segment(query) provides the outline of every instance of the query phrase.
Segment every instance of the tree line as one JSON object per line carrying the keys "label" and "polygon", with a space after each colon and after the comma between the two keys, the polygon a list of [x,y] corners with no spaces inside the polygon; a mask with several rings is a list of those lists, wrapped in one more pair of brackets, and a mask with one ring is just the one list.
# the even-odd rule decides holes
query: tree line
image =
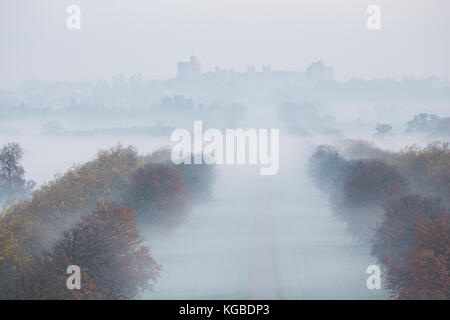
{"label": "tree line", "polygon": [[[144,245],[140,232],[149,228],[153,231],[165,233],[179,225],[188,214],[194,203],[206,199],[213,180],[213,166],[176,166],[167,161],[168,150],[160,150],[148,156],[140,156],[134,147],[117,145],[111,149],[100,151],[95,159],[86,163],[75,165],[64,174],[16,200],[3,206],[0,216],[0,299],[134,299],[142,290],[151,289],[158,278],[161,267],[152,256],[150,248]],[[66,269],[70,264],[81,267],[83,283],[80,290],[68,290],[66,286]],[[15,152],[15,175],[22,178],[24,170],[19,164],[24,152]],[[14,143],[16,151],[22,148]],[[8,181],[1,176],[0,181]]]}
{"label": "tree line", "polygon": [[310,174],[316,186],[328,194],[331,206],[336,215],[347,223],[348,231],[359,240],[371,243],[373,255],[378,258],[383,270],[385,287],[390,293],[392,298],[403,299],[450,299],[450,293],[450,155],[449,143],[444,142],[434,142],[423,148],[413,145],[399,152],[391,152],[380,149],[368,142],[348,140],[339,148],[327,145],[319,146],[310,159]]}

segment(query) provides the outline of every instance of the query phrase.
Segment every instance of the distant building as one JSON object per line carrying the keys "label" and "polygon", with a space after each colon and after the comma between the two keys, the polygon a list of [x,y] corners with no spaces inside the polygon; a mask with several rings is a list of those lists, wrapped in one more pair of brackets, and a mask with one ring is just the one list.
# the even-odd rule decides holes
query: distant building
{"label": "distant building", "polygon": [[306,78],[310,83],[314,83],[318,81],[321,81],[334,80],[333,69],[333,67],[329,67],[324,65],[321,61],[317,61],[319,62],[313,62],[306,70]]}
{"label": "distant building", "polygon": [[178,72],[177,77],[180,79],[203,79],[207,81],[211,81],[217,83],[226,83],[230,82],[237,83],[245,83],[251,88],[257,88],[262,86],[266,88],[274,87],[293,86],[305,86],[312,85],[319,81],[325,81],[334,80],[333,71],[333,67],[324,65],[321,61],[314,62],[308,66],[305,72],[285,71],[272,70],[271,66],[263,66],[262,71],[258,71],[254,65],[248,65],[246,72],[236,72],[232,69],[228,70],[217,67],[213,70],[202,74],[200,63],[195,57],[191,57],[190,61],[182,62],[178,62]]}
{"label": "distant building", "polygon": [[144,79],[143,81],[143,77],[142,73],[138,73],[140,74],[137,74],[130,76],[130,84],[134,86],[143,84]]}
{"label": "distant building", "polygon": [[180,78],[192,78],[199,77],[201,74],[201,65],[200,63],[195,56],[190,56],[190,61],[178,62],[177,67],[177,77]]}

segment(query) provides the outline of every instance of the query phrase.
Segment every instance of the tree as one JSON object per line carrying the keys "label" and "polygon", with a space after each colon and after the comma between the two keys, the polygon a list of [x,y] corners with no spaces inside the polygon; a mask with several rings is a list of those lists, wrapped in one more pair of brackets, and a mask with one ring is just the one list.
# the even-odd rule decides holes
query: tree
{"label": "tree", "polygon": [[[385,272],[385,287],[395,299],[450,299],[450,216],[446,207],[450,202],[450,153],[449,144],[445,142],[434,142],[423,148],[412,146],[399,153],[387,152],[377,148],[372,144],[362,141],[344,141],[344,154],[357,160],[346,160],[340,157],[336,149],[332,147],[322,147],[317,149],[311,160],[311,173],[317,184],[325,185],[331,194],[331,203],[334,211],[347,222],[347,229],[360,240],[368,240],[372,242],[372,254],[378,258]],[[417,192],[412,194],[408,189]]]}
{"label": "tree", "polygon": [[18,143],[8,143],[4,145],[0,152],[0,198],[4,198],[8,199],[20,194],[22,194],[25,190],[24,168],[19,164],[23,157],[23,151],[21,147]]}
{"label": "tree", "polygon": [[130,207],[135,208],[139,221],[151,226],[170,225],[174,225],[179,223],[185,215],[188,202],[188,198],[185,189],[184,180],[182,174],[177,168],[161,164],[153,163],[149,163],[136,170],[131,177],[124,200],[125,204]]}
{"label": "tree", "polygon": [[25,293],[21,285],[23,282],[23,273],[33,265],[33,259],[29,249],[35,243],[32,238],[33,223],[28,219],[22,215],[11,214],[7,212],[0,212],[0,300],[7,299],[20,299]]}
{"label": "tree", "polygon": [[[142,290],[151,289],[153,282],[159,277],[160,267],[152,257],[148,247],[143,246],[136,225],[136,217],[132,209],[111,203],[98,204],[97,210],[83,216],[80,222],[63,232],[62,236],[55,242],[51,250],[45,251],[43,255],[35,260],[34,265],[23,273],[19,285],[22,299],[133,299]],[[69,265],[78,265],[82,271],[81,276],[81,290],[68,290],[66,286],[67,275],[66,270]]]}
{"label": "tree", "polygon": [[377,205],[381,206],[393,198],[406,192],[407,183],[405,178],[400,174],[396,168],[387,164],[383,160],[373,159],[368,160],[364,159],[362,160],[352,160],[348,161],[342,177],[344,184],[344,201],[346,206],[355,207],[371,205]]}
{"label": "tree", "polygon": [[422,197],[416,194],[409,194],[385,206],[385,213],[383,222],[376,231],[372,248],[372,254],[376,256],[385,267],[386,271],[387,285],[387,289],[391,292],[392,296],[397,297],[408,281],[408,269],[411,263],[409,259],[409,254],[413,250],[416,240],[416,236],[425,221],[432,222],[439,220],[447,214],[439,199],[430,197]]}
{"label": "tree", "polygon": [[[190,197],[187,191],[183,173],[176,166],[145,162],[144,158],[138,156],[135,148],[118,146],[99,152],[97,158],[86,163],[73,166],[65,174],[42,186],[29,197],[6,205],[0,210],[0,299],[111,299],[132,298],[149,283],[155,281],[160,268],[152,258],[147,248],[143,246],[136,228],[136,215],[131,207],[135,208],[141,222],[148,222],[152,225],[159,225],[179,223],[186,214]],[[71,264],[80,265],[84,285],[82,290],[67,290],[64,282],[67,278],[66,269]],[[199,170],[200,178],[209,177]],[[191,178],[193,184],[198,184],[199,179]],[[194,166],[186,166],[187,171]]]}
{"label": "tree", "polygon": [[94,209],[99,200],[120,201],[131,175],[139,165],[140,160],[134,147],[123,147],[119,145],[108,150],[99,152],[97,158],[87,163],[73,166],[66,173],[55,180],[42,185],[39,189],[34,191],[32,197],[11,205],[8,209],[13,214],[25,215],[31,220],[39,222],[39,227],[33,233],[40,233],[41,242],[52,241],[57,233],[66,229],[79,219],[81,215]]}
{"label": "tree", "polygon": [[410,180],[411,191],[430,196],[440,197],[446,205],[450,205],[450,184],[447,182],[450,181],[450,146],[448,142],[434,142],[429,144],[424,148],[420,148],[416,146],[411,146],[396,156],[393,165],[398,168],[401,173]]}
{"label": "tree", "polygon": [[405,268],[398,269],[398,277],[407,278],[402,283],[402,287],[394,289],[399,292],[398,299],[431,299],[450,300],[450,215],[446,214],[445,216],[434,221],[424,220],[420,220],[417,230],[413,249],[408,256],[408,262]]}
{"label": "tree", "polygon": [[343,141],[343,149],[342,153],[346,158],[355,159],[379,159],[388,162],[393,158],[394,154],[391,152],[381,149],[377,147],[372,143],[364,140],[359,140],[347,139]]}
{"label": "tree", "polygon": [[437,115],[433,114],[426,113],[422,113],[414,116],[414,118],[406,123],[407,128],[406,131],[409,132],[427,132],[433,130],[437,124],[440,118]]}
{"label": "tree", "polygon": [[336,178],[336,189],[332,198],[332,203],[336,211],[348,224],[348,231],[362,241],[370,241],[374,233],[376,226],[383,221],[383,212],[382,207],[390,201],[406,193],[406,189],[407,185],[406,180],[395,168],[378,159],[361,159],[347,161],[339,173]]}
{"label": "tree", "polygon": [[[173,164],[171,160],[171,149],[164,148],[154,152],[145,159],[148,163],[154,163],[163,164],[167,166],[175,168],[180,171],[183,177],[185,188],[191,199],[198,201],[204,200],[209,198],[214,177],[214,165],[206,164],[204,160],[201,164],[192,165],[183,163],[178,165]],[[194,163],[194,154],[191,152],[191,163]]]}
{"label": "tree", "polygon": [[309,163],[309,174],[316,186],[325,191],[332,191],[335,187],[336,178],[341,171],[346,161],[339,154],[337,148],[327,145],[320,145],[313,154],[310,158]]}
{"label": "tree", "polygon": [[377,134],[384,135],[382,134],[387,134],[392,130],[392,126],[388,124],[377,124],[376,128]]}

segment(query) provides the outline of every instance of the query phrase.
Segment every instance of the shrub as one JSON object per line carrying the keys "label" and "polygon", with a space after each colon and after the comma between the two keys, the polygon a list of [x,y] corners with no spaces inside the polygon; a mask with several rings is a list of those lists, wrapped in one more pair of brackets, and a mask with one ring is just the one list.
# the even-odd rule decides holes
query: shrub
{"label": "shrub", "polygon": [[127,192],[124,198],[124,203],[131,207],[135,208],[137,214],[140,222],[156,226],[159,225],[172,225],[180,223],[187,211],[188,197],[185,191],[183,177],[181,173],[177,168],[171,167],[162,164],[150,163],[140,168],[131,176],[130,183],[127,188]]}

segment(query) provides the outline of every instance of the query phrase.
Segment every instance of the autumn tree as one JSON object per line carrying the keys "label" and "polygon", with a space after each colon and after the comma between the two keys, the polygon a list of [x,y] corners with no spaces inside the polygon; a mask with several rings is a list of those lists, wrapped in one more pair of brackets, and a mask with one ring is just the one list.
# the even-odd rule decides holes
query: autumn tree
{"label": "autumn tree", "polygon": [[75,166],[55,180],[43,185],[33,193],[32,197],[9,204],[3,208],[0,214],[0,298],[10,299],[20,297],[24,295],[18,284],[23,283],[27,276],[30,275],[44,248],[48,248],[56,239],[58,233],[68,228],[78,221],[83,214],[94,209],[98,200],[119,200],[131,174],[139,166],[140,161],[134,148],[130,147],[125,148],[120,145],[111,149],[99,152],[98,157],[90,162]]}
{"label": "autumn tree", "polygon": [[[99,152],[96,158],[86,163],[75,165],[64,174],[43,185],[29,197],[4,206],[0,214],[0,299],[102,299],[133,298],[148,282],[153,283],[158,273],[158,267],[145,247],[141,245],[137,235],[135,210],[140,222],[153,226],[172,226],[181,222],[186,215],[191,194],[185,187],[190,165],[183,174],[176,166],[150,162],[137,154],[135,148],[119,146]],[[71,263],[81,266],[84,288],[80,291],[68,291],[65,287],[66,269]],[[209,177],[204,170],[198,170],[198,179],[193,174],[187,187],[200,186],[203,178],[209,184]],[[97,208],[98,202],[106,204]],[[118,205],[105,205],[113,202]]]}
{"label": "autumn tree", "polygon": [[389,163],[391,159],[395,156],[393,152],[387,151],[377,147],[374,143],[367,141],[363,140],[345,139],[342,143],[342,155],[347,159],[376,159],[383,160]]}
{"label": "autumn tree", "polygon": [[310,158],[309,163],[309,174],[316,186],[325,191],[332,191],[335,187],[336,178],[340,173],[342,169],[345,164],[345,160],[339,154],[337,148],[332,146],[326,145],[320,145],[313,154]]}
{"label": "autumn tree", "polygon": [[209,165],[204,162],[201,164],[194,164],[194,154],[190,155],[191,164],[186,164],[184,163],[176,165],[171,161],[171,149],[164,148],[154,152],[145,158],[145,161],[149,163],[154,163],[163,164],[167,166],[176,168],[182,174],[186,191],[192,200],[201,201],[208,199],[211,194],[211,190],[215,175],[214,172],[214,165]]}
{"label": "autumn tree", "polygon": [[450,181],[450,146],[448,142],[435,142],[428,144],[425,148],[421,148],[415,145],[407,148],[398,154],[392,164],[398,168],[401,173],[409,179],[411,191],[428,196],[440,197],[446,205],[450,205],[450,184],[447,182]]}
{"label": "autumn tree", "polygon": [[[346,160],[339,155],[337,148],[330,146],[323,145],[318,147],[310,159],[310,165],[309,172],[315,184],[323,190],[329,193],[331,206],[336,214],[346,222],[348,231],[362,241],[369,241],[377,224],[381,222],[383,212],[381,206],[394,197],[406,192],[406,179],[393,167],[379,159],[358,159]],[[352,146],[352,151],[361,150],[367,152],[378,151],[371,145],[357,141],[346,141],[346,149]]]}
{"label": "autumn tree", "polygon": [[[407,262],[404,268],[400,268],[395,271],[394,277],[403,279],[401,282],[395,281],[388,282],[388,286],[392,291],[396,293],[399,299],[429,299],[450,300],[450,213],[446,215],[433,221],[427,220],[419,220],[412,251],[407,256]],[[399,282],[402,286],[398,286]]]}
{"label": "autumn tree", "polygon": [[450,153],[449,144],[445,142],[433,142],[425,147],[411,146],[398,153],[384,151],[365,141],[346,140],[343,144],[343,154],[351,160],[342,159],[334,147],[319,148],[311,159],[312,175],[318,185],[329,192],[331,205],[335,213],[346,222],[348,231],[360,240],[372,242],[372,254],[378,258],[385,274],[385,286],[393,298],[404,299],[449,299],[450,286],[449,215],[447,207],[450,203]]}
{"label": "autumn tree", "polygon": [[33,267],[34,263],[33,255],[31,254],[32,248],[38,249],[33,238],[34,223],[23,215],[9,214],[2,212],[0,214],[0,300],[9,299],[19,299],[25,294],[22,285],[24,279],[23,275],[27,273]]}
{"label": "autumn tree", "polygon": [[[136,217],[132,209],[118,206],[112,203],[99,204],[93,212],[83,216],[80,222],[63,232],[62,236],[56,241],[51,250],[47,251],[36,260],[35,264],[24,277],[22,298],[29,299],[133,299],[141,291],[150,288],[159,275],[160,267],[152,257],[148,247],[143,246],[136,225]],[[81,290],[68,290],[66,286],[67,275],[66,270],[69,265],[78,265],[81,269]]]}
{"label": "autumn tree", "polygon": [[403,177],[394,167],[387,165],[384,161],[376,159],[362,159],[360,160],[351,160],[347,161],[337,176],[336,181],[336,188],[331,197],[331,204],[337,214],[347,222],[348,231],[362,241],[370,241],[378,224],[382,222],[383,216],[382,206],[392,200],[401,195],[406,193],[407,187],[406,181]]}
{"label": "autumn tree", "polygon": [[351,160],[347,162],[340,178],[344,181],[343,188],[343,200],[346,206],[353,207],[357,207],[371,205],[383,205],[388,201],[406,192],[407,186],[407,180],[399,173],[397,169],[385,163],[384,161],[375,159],[367,160],[362,160]]}
{"label": "autumn tree", "polygon": [[139,221],[151,226],[166,225],[176,225],[182,220],[187,211],[188,197],[185,190],[184,180],[181,172],[176,168],[161,164],[153,163],[148,163],[135,171],[131,177],[124,200],[125,204],[135,209],[138,216]]}
{"label": "autumn tree", "polygon": [[100,151],[95,159],[83,164],[75,165],[63,175],[35,190],[32,197],[11,205],[6,209],[11,214],[24,215],[30,220],[39,222],[33,232],[35,234],[39,233],[43,243],[53,240],[56,233],[66,229],[78,220],[81,215],[94,209],[98,200],[105,200],[116,201],[120,200],[131,175],[141,163],[134,147],[124,147],[119,145],[108,150]]}
{"label": "autumn tree", "polygon": [[382,223],[376,231],[372,247],[372,252],[386,268],[386,275],[389,283],[388,288],[396,297],[405,284],[406,278],[402,271],[409,266],[408,255],[413,249],[416,239],[416,235],[424,221],[436,221],[446,215],[446,211],[439,199],[430,197],[422,197],[416,194],[409,194],[386,205],[384,219]]}

